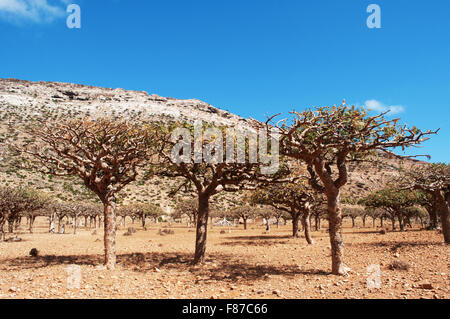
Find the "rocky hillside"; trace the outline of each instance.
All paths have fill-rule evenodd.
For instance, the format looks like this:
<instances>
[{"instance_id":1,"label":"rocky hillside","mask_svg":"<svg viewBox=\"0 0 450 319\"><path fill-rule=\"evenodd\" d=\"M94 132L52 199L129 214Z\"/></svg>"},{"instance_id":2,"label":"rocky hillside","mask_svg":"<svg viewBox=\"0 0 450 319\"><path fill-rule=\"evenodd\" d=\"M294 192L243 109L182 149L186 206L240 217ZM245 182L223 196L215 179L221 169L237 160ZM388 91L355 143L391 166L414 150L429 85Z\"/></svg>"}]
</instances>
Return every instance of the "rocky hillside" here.
<instances>
[{"instance_id":1,"label":"rocky hillside","mask_svg":"<svg viewBox=\"0 0 450 319\"><path fill-rule=\"evenodd\" d=\"M0 185L20 185L34 187L54 194L62 200L79 200L94 199L96 198L75 179L69 178L58 178L21 170L12 165L15 160L6 150L5 143L25 139L33 139L33 136L22 136L19 129L42 117L48 121L57 121L69 117L92 117L108 115L117 118L136 119L192 121L201 120L221 125L246 127L248 120L195 99L183 100L152 95L145 92L129 91L121 89L111 89L56 82L33 82L14 79L0 79ZM344 191L344 196L358 197L384 186L389 179L397 174L397 168L403 165L410 166L419 162L408 160L401 161L380 154L375 162L352 163L349 170L350 180ZM150 181L137 181L125 189L121 198L123 202L141 202L152 201L169 210L175 205L173 199L168 198L167 193L177 185L178 181L159 180ZM216 200L226 202L240 195L220 194Z\"/></svg>"}]
</instances>

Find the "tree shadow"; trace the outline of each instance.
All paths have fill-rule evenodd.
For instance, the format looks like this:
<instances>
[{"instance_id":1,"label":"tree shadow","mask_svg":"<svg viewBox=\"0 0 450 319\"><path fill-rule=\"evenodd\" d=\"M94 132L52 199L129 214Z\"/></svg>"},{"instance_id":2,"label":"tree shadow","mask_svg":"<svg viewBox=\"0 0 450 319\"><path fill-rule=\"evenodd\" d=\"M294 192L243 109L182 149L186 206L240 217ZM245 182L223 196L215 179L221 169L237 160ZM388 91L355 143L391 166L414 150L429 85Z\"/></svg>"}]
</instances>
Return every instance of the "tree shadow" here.
<instances>
[{"instance_id":1,"label":"tree shadow","mask_svg":"<svg viewBox=\"0 0 450 319\"><path fill-rule=\"evenodd\" d=\"M283 239L287 239L291 238L293 239L295 238L291 235L278 235L280 236L272 235L262 235L260 236L235 236L227 237L227 239L238 240L266 240Z\"/></svg>"},{"instance_id":2,"label":"tree shadow","mask_svg":"<svg viewBox=\"0 0 450 319\"><path fill-rule=\"evenodd\" d=\"M239 241L234 241L224 242L219 245L226 246L270 246L274 244L286 244L289 242L285 241L276 241L272 240L268 241L260 241L250 240L246 241L241 240Z\"/></svg>"},{"instance_id":3,"label":"tree shadow","mask_svg":"<svg viewBox=\"0 0 450 319\"><path fill-rule=\"evenodd\" d=\"M297 275L328 275L331 273L317 269L299 269L297 265L278 265L280 266L252 263L240 260L234 256L225 254L209 254L204 264L196 265L192 264L193 257L191 253L181 252L164 253L154 252L149 253L138 253L122 254L117 256L117 263L122 269L140 272L145 272L154 271L156 266L162 271L166 270L187 271L197 276L197 282L203 281L238 282L250 282L259 279L270 279L270 276L274 276L278 275L290 277ZM0 260L0 270L7 271L18 269L36 269L59 265L68 265L72 264L93 266L102 265L104 260L104 256L99 254L97 255L66 255L62 256L48 255L33 257L23 257Z\"/></svg>"},{"instance_id":4,"label":"tree shadow","mask_svg":"<svg viewBox=\"0 0 450 319\"><path fill-rule=\"evenodd\" d=\"M382 242L360 243L353 243L354 246L361 246L368 247L366 246L379 247L390 248L391 251L395 252L399 249L405 247L414 247L431 246L442 245L442 243L441 242L437 242L415 241L403 241L399 242L399 241L392 242L380 241Z\"/></svg>"}]
</instances>

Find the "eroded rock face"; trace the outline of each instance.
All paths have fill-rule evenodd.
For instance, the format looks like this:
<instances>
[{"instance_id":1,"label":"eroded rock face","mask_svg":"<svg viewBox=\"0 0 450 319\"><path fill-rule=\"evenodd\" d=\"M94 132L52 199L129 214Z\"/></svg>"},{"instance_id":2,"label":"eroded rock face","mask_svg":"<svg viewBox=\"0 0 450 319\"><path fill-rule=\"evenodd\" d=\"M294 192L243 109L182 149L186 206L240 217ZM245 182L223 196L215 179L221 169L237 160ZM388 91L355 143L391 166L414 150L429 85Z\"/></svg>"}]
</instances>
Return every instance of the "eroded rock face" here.
<instances>
[{"instance_id":1,"label":"eroded rock face","mask_svg":"<svg viewBox=\"0 0 450 319\"><path fill-rule=\"evenodd\" d=\"M13 79L0 79L0 107L17 107L32 114L37 113L45 108L59 109L59 111L70 110L75 115L84 115L89 117L103 115L110 115L120 118L139 117L154 120L167 120L186 121L201 120L219 125L238 126L245 125L247 120L223 110L214 107L197 99L189 99L183 100L159 96L155 94L150 95L146 92L125 90L120 88L113 89L57 82L35 82Z\"/></svg>"}]
</instances>

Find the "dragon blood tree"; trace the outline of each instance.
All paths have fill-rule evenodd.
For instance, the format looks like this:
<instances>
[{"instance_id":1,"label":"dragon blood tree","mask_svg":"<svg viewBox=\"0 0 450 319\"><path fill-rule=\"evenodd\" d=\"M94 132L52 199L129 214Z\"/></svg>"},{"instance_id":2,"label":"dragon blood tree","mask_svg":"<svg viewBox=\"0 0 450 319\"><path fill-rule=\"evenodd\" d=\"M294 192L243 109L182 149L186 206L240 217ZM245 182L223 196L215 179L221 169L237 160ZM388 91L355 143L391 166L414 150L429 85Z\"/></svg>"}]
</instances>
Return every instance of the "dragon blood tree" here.
<instances>
[{"instance_id":1,"label":"dragon blood tree","mask_svg":"<svg viewBox=\"0 0 450 319\"><path fill-rule=\"evenodd\" d=\"M273 182L281 178L283 170L278 169L278 158L278 142L272 139L270 145L266 141L258 140L258 134L251 132L245 132L228 128L196 123L194 125L183 123L169 128L169 133L164 140L164 145L168 146L162 150L160 155L164 160L153 173L161 176L172 177L182 177L192 185L197 195L198 209L196 219L196 234L194 264L202 263L205 259L207 236L207 225L210 212L210 198L224 191L233 192L245 189L253 189L260 183L268 183Z\"/></svg>"},{"instance_id":2,"label":"dragon blood tree","mask_svg":"<svg viewBox=\"0 0 450 319\"><path fill-rule=\"evenodd\" d=\"M344 275L347 268L344 263L344 248L342 232L342 216L340 202L340 190L348 181L347 165L350 159L365 157L378 151L397 157L401 157L393 153L393 149L416 146L427 140L427 136L436 132L423 132L415 127L410 128L399 124L399 119L388 120L384 117L386 113L371 117L364 109L346 106L344 101L342 105L329 107L319 107L298 112L290 112L292 118L273 123L273 117L266 122L265 128L270 132L281 134L280 143L280 153L284 156L303 161L308 167L311 185L317 190L324 193L327 199L327 212L329 221L332 264L332 274Z\"/></svg>"},{"instance_id":3,"label":"dragon blood tree","mask_svg":"<svg viewBox=\"0 0 450 319\"><path fill-rule=\"evenodd\" d=\"M288 213L292 219L292 233L293 237L298 237L299 221L301 219L305 234L308 244L314 244L311 235L310 218L313 205L316 200L315 197L315 192L302 181L297 179L295 182L280 184L275 184L260 188L254 191L250 197L251 202L255 204L269 205L277 209Z\"/></svg>"},{"instance_id":4,"label":"dragon blood tree","mask_svg":"<svg viewBox=\"0 0 450 319\"><path fill-rule=\"evenodd\" d=\"M48 174L59 176L78 176L87 188L96 194L103 204L104 214L104 230L105 266L109 269L114 269L116 262L115 242L116 224L116 196L124 187L135 180L138 173L138 168L144 165L148 165L148 161L156 151L158 141L158 132L157 125L148 125L100 118L95 120L71 120L60 123L40 123L29 128L26 133L36 137L37 141L16 147L31 163L33 168Z\"/></svg>"},{"instance_id":5,"label":"dragon blood tree","mask_svg":"<svg viewBox=\"0 0 450 319\"><path fill-rule=\"evenodd\" d=\"M423 165L412 167L410 170L404 171L404 179L400 182L408 188L419 190L425 192L431 196L433 208L436 210L441 219L442 227L442 232L444 236L444 242L449 245L450 241L450 218L449 214L450 198L450 164L439 163L437 164Z\"/></svg>"},{"instance_id":6,"label":"dragon blood tree","mask_svg":"<svg viewBox=\"0 0 450 319\"><path fill-rule=\"evenodd\" d=\"M380 208L388 212L392 222L392 227L395 231L395 218L398 219L400 230L403 231L407 220L409 220L409 216L407 208L411 208L415 205L419 205L424 201L426 196L424 192L406 190L391 188L388 188L379 190L361 199L359 203L367 207L377 209L375 208Z\"/></svg>"}]
</instances>

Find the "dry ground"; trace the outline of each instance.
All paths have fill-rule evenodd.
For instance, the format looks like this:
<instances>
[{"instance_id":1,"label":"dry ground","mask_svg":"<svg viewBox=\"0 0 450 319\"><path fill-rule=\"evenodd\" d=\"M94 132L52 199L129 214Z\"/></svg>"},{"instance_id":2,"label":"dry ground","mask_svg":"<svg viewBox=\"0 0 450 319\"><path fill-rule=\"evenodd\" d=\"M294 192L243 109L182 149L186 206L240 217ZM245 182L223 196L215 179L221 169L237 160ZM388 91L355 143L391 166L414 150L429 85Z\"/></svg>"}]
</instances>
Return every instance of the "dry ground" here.
<instances>
[{"instance_id":1,"label":"dry ground","mask_svg":"<svg viewBox=\"0 0 450 319\"><path fill-rule=\"evenodd\" d=\"M78 235L67 234L63 235L46 233L45 219L41 219L33 235L19 230L20 242L0 243L0 298L446 298L450 297L449 247L442 244L442 236L434 231L409 230L405 232L389 232L383 235L373 228L345 228L346 263L352 270L347 277L330 276L330 252L328 235L325 230L313 233L315 244L309 247L303 238L290 238L290 226L274 226L268 234L261 225L250 225L250 229L244 231L241 226L231 229L214 226L208 233L207 263L202 266L191 266L195 231L182 225L171 224L175 234L162 236L157 233L164 225L151 224L149 229L144 232L137 224L133 225L138 231L131 236L123 236L125 229L119 229L117 236L118 265L116 270L109 272L101 266L103 255L102 229L97 229L97 235L92 235L92 231L81 228ZM369 290L366 285L367 267L372 264L380 264L381 270L382 288L377 290ZM67 289L67 267L73 263L81 266L81 287L77 289ZM395 260L400 260L410 265L408 270L389 270L389 264ZM30 248L37 248L41 254L37 258L29 257Z\"/></svg>"}]
</instances>

